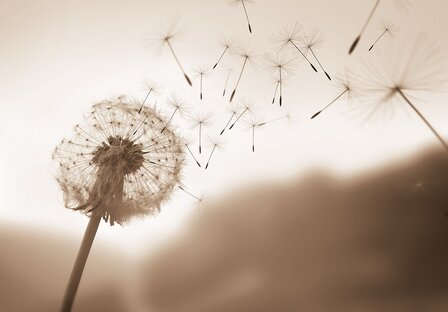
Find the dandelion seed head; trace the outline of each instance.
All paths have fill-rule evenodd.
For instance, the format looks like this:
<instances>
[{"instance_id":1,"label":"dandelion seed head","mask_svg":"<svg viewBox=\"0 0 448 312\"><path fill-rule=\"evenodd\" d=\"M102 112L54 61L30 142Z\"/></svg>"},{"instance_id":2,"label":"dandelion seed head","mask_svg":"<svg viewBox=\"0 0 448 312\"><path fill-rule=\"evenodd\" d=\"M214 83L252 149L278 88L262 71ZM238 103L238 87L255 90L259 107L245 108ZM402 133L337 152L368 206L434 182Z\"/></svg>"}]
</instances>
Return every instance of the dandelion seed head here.
<instances>
[{"instance_id":1,"label":"dandelion seed head","mask_svg":"<svg viewBox=\"0 0 448 312\"><path fill-rule=\"evenodd\" d=\"M153 214L159 211L162 203L169 199L172 189L180 180L184 157L182 139L177 136L172 128L168 128L162 135L159 130L166 122L150 108L146 107L141 108L141 103L132 103L123 97L101 102L94 105L82 124L75 126L75 135L69 140L64 139L54 150L53 158L57 166L56 178L63 192L65 207L80 211L87 215L98 214L112 223L124 224L132 218Z\"/></svg>"}]
</instances>

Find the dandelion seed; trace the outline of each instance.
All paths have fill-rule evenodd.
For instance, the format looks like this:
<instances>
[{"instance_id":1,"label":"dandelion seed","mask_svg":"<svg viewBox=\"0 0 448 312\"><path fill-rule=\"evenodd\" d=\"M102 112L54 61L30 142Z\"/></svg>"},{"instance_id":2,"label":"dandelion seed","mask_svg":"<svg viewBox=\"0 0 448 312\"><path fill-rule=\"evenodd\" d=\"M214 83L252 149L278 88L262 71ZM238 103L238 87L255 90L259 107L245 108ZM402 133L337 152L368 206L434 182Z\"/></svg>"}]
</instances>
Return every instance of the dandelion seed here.
<instances>
[{"instance_id":1,"label":"dandelion seed","mask_svg":"<svg viewBox=\"0 0 448 312\"><path fill-rule=\"evenodd\" d=\"M158 92L159 84L156 82L151 82L153 81L148 82L147 80L144 80L145 89L147 90L146 96L145 97L138 112L139 113L140 113L148 98L151 94L158 94Z\"/></svg>"},{"instance_id":2,"label":"dandelion seed","mask_svg":"<svg viewBox=\"0 0 448 312\"><path fill-rule=\"evenodd\" d=\"M341 90L341 92L325 106L320 110L313 115L312 114L311 119L314 119L344 96L347 100L352 96L355 91L354 89L354 85L350 78L350 76L348 72L346 72L344 76L340 78L338 76L337 81L337 85L336 83L337 88Z\"/></svg>"},{"instance_id":3,"label":"dandelion seed","mask_svg":"<svg viewBox=\"0 0 448 312\"><path fill-rule=\"evenodd\" d=\"M374 42L370 47L368 51L371 51L373 48L384 35L388 34L392 36L394 32L394 24L392 23L387 23L383 21L382 22L382 32L380 35Z\"/></svg>"},{"instance_id":4,"label":"dandelion seed","mask_svg":"<svg viewBox=\"0 0 448 312\"><path fill-rule=\"evenodd\" d=\"M246 122L248 125L252 135L252 152L255 152L255 128L259 127L260 125L260 124L259 120L254 117L252 117L250 121L246 121Z\"/></svg>"},{"instance_id":5,"label":"dandelion seed","mask_svg":"<svg viewBox=\"0 0 448 312\"><path fill-rule=\"evenodd\" d=\"M199 154L201 154L202 150L202 129L207 128L213 124L212 117L214 116L210 113L198 113L200 114L193 115L189 117L191 121L192 127L193 129L198 128L198 140Z\"/></svg>"},{"instance_id":6,"label":"dandelion seed","mask_svg":"<svg viewBox=\"0 0 448 312\"><path fill-rule=\"evenodd\" d=\"M316 68L307 57L305 53L299 48L300 42L304 41L302 40L302 28L304 27L298 24L296 22L292 28L285 26L278 32L278 37L275 41L277 42L278 46L278 50L282 51L289 46L298 51L302 58L306 60L311 67L315 72L318 72Z\"/></svg>"},{"instance_id":7,"label":"dandelion seed","mask_svg":"<svg viewBox=\"0 0 448 312\"><path fill-rule=\"evenodd\" d=\"M258 123L257 126L261 127L262 126L275 122L282 120L290 120L291 118L292 117L288 114L286 114L286 115L269 120Z\"/></svg>"},{"instance_id":8,"label":"dandelion seed","mask_svg":"<svg viewBox=\"0 0 448 312\"><path fill-rule=\"evenodd\" d=\"M195 161L200 168L201 166L199 162L192 152L188 144L185 144L186 147L189 153Z\"/></svg>"},{"instance_id":9,"label":"dandelion seed","mask_svg":"<svg viewBox=\"0 0 448 312\"><path fill-rule=\"evenodd\" d=\"M247 11L246 5L249 4L253 4L256 2L252 0L228 0L228 3L231 5L236 6L241 4L243 8L248 26L249 32L252 33L252 29L251 25Z\"/></svg>"},{"instance_id":10,"label":"dandelion seed","mask_svg":"<svg viewBox=\"0 0 448 312\"><path fill-rule=\"evenodd\" d=\"M230 76L232 70L230 69L228 69L228 73L226 79L225 84L222 95L223 97L225 96L228 83Z\"/></svg>"},{"instance_id":11,"label":"dandelion seed","mask_svg":"<svg viewBox=\"0 0 448 312\"><path fill-rule=\"evenodd\" d=\"M199 68L194 70L196 74L196 78L199 77L200 81L200 100L204 99L203 98L203 81L204 77L208 74L208 69L204 68L205 67L201 67Z\"/></svg>"},{"instance_id":12,"label":"dandelion seed","mask_svg":"<svg viewBox=\"0 0 448 312\"><path fill-rule=\"evenodd\" d=\"M323 43L323 37L319 33L317 30L313 30L309 36L307 35L304 36L304 41L308 50L309 51L310 51L313 57L316 61L328 79L328 80L332 81L330 76L326 71L321 63L317 57L315 50L319 48Z\"/></svg>"},{"instance_id":13,"label":"dandelion seed","mask_svg":"<svg viewBox=\"0 0 448 312\"><path fill-rule=\"evenodd\" d=\"M158 35L155 39L163 44L161 45L164 46L168 46L169 49L185 79L190 86L192 86L192 84L191 80L185 71L177 55L174 50L172 42L176 36L177 37L180 33L180 29L181 27L179 23L174 23L171 27L159 28L157 31Z\"/></svg>"},{"instance_id":14,"label":"dandelion seed","mask_svg":"<svg viewBox=\"0 0 448 312\"><path fill-rule=\"evenodd\" d=\"M216 150L221 149L223 146L222 139L221 141L220 137L218 137L214 139L209 138L211 145L212 150L211 151L208 158L205 168L206 169L207 169L210 163L212 157L215 151Z\"/></svg>"},{"instance_id":15,"label":"dandelion seed","mask_svg":"<svg viewBox=\"0 0 448 312\"><path fill-rule=\"evenodd\" d=\"M229 109L228 109L230 113L230 117L227 122L226 124L220 133L220 135L222 135L232 120L234 116L238 113L239 109L239 106L237 105L232 105L232 103L230 103L230 105Z\"/></svg>"},{"instance_id":16,"label":"dandelion seed","mask_svg":"<svg viewBox=\"0 0 448 312\"><path fill-rule=\"evenodd\" d=\"M203 198L193 194L192 192L188 191L186 186L182 185L178 185L178 188L190 196L195 199L199 202L200 202L204 199Z\"/></svg>"},{"instance_id":17,"label":"dandelion seed","mask_svg":"<svg viewBox=\"0 0 448 312\"><path fill-rule=\"evenodd\" d=\"M290 54L284 53L277 53L268 57L267 64L267 68L273 72L276 77L276 85L272 101L272 105L274 103L278 90L279 92L279 105L282 106L283 96L283 85L285 81L285 74L293 75L293 68L296 64L294 58Z\"/></svg>"},{"instance_id":18,"label":"dandelion seed","mask_svg":"<svg viewBox=\"0 0 448 312\"><path fill-rule=\"evenodd\" d=\"M242 65L240 71L236 84L231 94L229 102L230 101L231 103L235 95L240 82L245 68L246 68L247 62L251 60L253 56L250 52L250 49L248 48L244 48L246 49L241 49L240 55L243 59L244 60Z\"/></svg>"},{"instance_id":19,"label":"dandelion seed","mask_svg":"<svg viewBox=\"0 0 448 312\"><path fill-rule=\"evenodd\" d=\"M158 132L164 121L153 109L147 107L141 108L141 103L131 103L123 98L119 98L95 104L83 124L75 126L75 136L70 140L64 140L56 147L52 157L58 166L57 180L64 194L64 201L67 208L80 211L90 217L69 281L61 311L70 311L72 307L85 264L100 222L102 218L111 225L125 223L134 217L157 213L162 203L169 199L172 189L179 183L181 169L185 158L181 139L175 135L171 128L167 128L163 135Z\"/></svg>"},{"instance_id":20,"label":"dandelion seed","mask_svg":"<svg viewBox=\"0 0 448 312\"><path fill-rule=\"evenodd\" d=\"M244 108L242 112L236 119L229 128L229 130L233 128L233 127L243 115L247 112L251 112L254 104L253 102L247 102L244 98L240 101L242 101L243 107Z\"/></svg>"},{"instance_id":21,"label":"dandelion seed","mask_svg":"<svg viewBox=\"0 0 448 312\"><path fill-rule=\"evenodd\" d=\"M217 61L214 65L212 69L215 69L221 61L225 54L232 48L232 44L233 44L231 40L224 40L223 44L222 44L224 47L223 51L220 55L219 59Z\"/></svg>"},{"instance_id":22,"label":"dandelion seed","mask_svg":"<svg viewBox=\"0 0 448 312\"><path fill-rule=\"evenodd\" d=\"M355 39L350 47L349 52L347 53L351 54L354 51L360 40L371 19L373 16L381 0L377 0L367 19L364 24L359 34Z\"/></svg>"},{"instance_id":23,"label":"dandelion seed","mask_svg":"<svg viewBox=\"0 0 448 312\"><path fill-rule=\"evenodd\" d=\"M448 152L448 145L424 115L420 111L414 103L411 94L422 94L440 88L445 88L447 81L444 70L441 65L443 64L439 49L426 37L421 35L411 43L402 44L401 42L394 42L393 46L389 50L380 51L379 56L383 68L379 70L370 64L365 64L370 74L360 78L363 85L370 99L376 104L375 111L379 111L379 108L388 106L396 100L400 103L406 103L418 116Z\"/></svg>"},{"instance_id":24,"label":"dandelion seed","mask_svg":"<svg viewBox=\"0 0 448 312\"><path fill-rule=\"evenodd\" d=\"M184 104L184 100L181 98L177 96L172 96L167 99L167 104L173 107L175 109L174 110L166 124L161 130L161 133L163 133L170 123L174 116L178 111L181 115L189 108Z\"/></svg>"}]
</instances>

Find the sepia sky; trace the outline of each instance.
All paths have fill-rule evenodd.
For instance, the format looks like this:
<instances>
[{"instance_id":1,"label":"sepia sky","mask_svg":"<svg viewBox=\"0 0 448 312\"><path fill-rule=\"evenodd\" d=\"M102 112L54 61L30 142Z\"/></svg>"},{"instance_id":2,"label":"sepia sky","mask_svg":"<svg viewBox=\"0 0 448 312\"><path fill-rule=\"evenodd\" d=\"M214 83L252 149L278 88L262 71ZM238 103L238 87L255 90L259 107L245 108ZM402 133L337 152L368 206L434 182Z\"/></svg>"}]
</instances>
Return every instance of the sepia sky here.
<instances>
[{"instance_id":1,"label":"sepia sky","mask_svg":"<svg viewBox=\"0 0 448 312\"><path fill-rule=\"evenodd\" d=\"M366 121L358 116L360 103L353 102L354 108L343 101L335 105L318 119L311 121L309 117L339 93L320 71L317 75L303 62L298 65L295 73L284 87L284 103L282 108L270 103L275 85L263 65L265 53L271 51L276 32L284 25L303 24L306 30L318 29L325 38L324 44L317 50L319 58L332 78L343 72L346 65L355 73L363 70L363 62L373 61L380 50L398 42L403 42L423 31L438 45L443 58L448 57L448 21L445 1L439 0L417 1L383 1L353 55L347 56L348 48L358 33L374 1L332 0L313 1L261 0L247 7L254 33L249 35L241 7L233 7L220 0L162 1L0 1L0 145L0 222L27 224L49 227L80 238L88 218L63 208L62 196L54 179L55 168L50 154L63 137L70 138L74 126L96 101L123 94L139 99L144 99L143 78L158 81L162 87L157 106L168 113L163 101L166 95L176 93L185 98L194 111L213 111L215 123L208 134L219 133L228 116L225 109L229 99L220 97L228 68L234 70L228 85L233 86L241 61L236 54L228 56L204 81L204 100L200 102L198 96L198 79L193 80L193 88L186 84L168 50L157 48L151 39L155 33L153 28L179 22L182 33L172 41L184 68L191 74L194 67L212 66L222 51L221 40L231 38L240 46L251 45L257 55L244 74L235 102L242 96L255 101L259 120L268 120L289 113L292 117L289 123L277 122L256 131L256 153L251 153L251 134L242 123L226 136L227 148L217 152L209 169L205 171L190 163L184 173L184 182L194 194L214 195L229 192L251 182L289 178L311 170L328 168L342 174L352 174L373 168L393 159L410 154L428 145L438 144L432 135L412 112L404 108L392 117ZM161 237L175 233L184 217L201 212L189 196L177 191L160 216L139 221L125 228L102 226L97 240L126 247L131 251L143 242L156 243ZM446 95L440 90L424 97L417 105L441 134L448 135ZM396 23L397 33L393 38L383 38L371 53L366 50L380 33L379 18ZM195 137L187 124L178 118L178 126ZM208 150L202 156L204 164Z\"/></svg>"}]
</instances>

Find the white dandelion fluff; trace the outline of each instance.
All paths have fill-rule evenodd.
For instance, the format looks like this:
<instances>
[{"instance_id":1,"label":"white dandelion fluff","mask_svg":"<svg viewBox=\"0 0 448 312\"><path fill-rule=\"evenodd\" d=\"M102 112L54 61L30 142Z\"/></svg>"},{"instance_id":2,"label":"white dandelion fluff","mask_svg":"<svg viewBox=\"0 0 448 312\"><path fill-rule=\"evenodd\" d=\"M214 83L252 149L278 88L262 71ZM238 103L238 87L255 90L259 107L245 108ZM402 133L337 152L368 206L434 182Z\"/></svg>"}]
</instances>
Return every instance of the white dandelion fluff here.
<instances>
[{"instance_id":1,"label":"white dandelion fluff","mask_svg":"<svg viewBox=\"0 0 448 312\"><path fill-rule=\"evenodd\" d=\"M55 149L53 157L59 165L57 180L64 193L64 199L66 207L89 214L99 214L112 225L116 222L121 223L128 221L131 217L151 214L158 211L162 202L168 198L171 190L178 183L184 156L181 141L170 128L166 128L162 135L159 130L164 127L165 121L145 105L139 114L140 105L124 103L119 100L99 102L93 106L83 125L75 125L75 136L69 140L64 139Z\"/></svg>"}]
</instances>

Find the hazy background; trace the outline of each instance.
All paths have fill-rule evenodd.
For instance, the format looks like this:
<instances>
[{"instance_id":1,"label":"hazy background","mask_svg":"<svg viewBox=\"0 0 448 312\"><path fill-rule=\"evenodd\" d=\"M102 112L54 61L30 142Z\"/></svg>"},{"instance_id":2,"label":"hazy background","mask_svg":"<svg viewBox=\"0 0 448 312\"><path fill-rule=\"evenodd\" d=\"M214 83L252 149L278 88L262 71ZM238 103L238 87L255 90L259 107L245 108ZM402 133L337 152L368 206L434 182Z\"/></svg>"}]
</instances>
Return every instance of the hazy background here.
<instances>
[{"instance_id":1,"label":"hazy background","mask_svg":"<svg viewBox=\"0 0 448 312\"><path fill-rule=\"evenodd\" d=\"M167 49L155 54L149 39L154 33L153 27L173 20L182 22L186 32L172 42L186 70L202 65L212 66L222 51L220 44L223 37L233 38L237 43L253 42L256 52L262 53L270 50L271 39L284 24L303 23L306 30L316 28L325 36L325 43L317 52L332 78L348 64L356 71L361 69L361 61L374 57L377 48L367 54L368 48L382 30L378 28L379 17L395 22L399 30L395 38L385 38L378 45L378 50L405 35L412 36L423 30L440 45L443 56L447 57L447 38L448 20L444 1L412 1L406 10L396 4L404 1L383 1L353 56L347 56L347 50L359 31L374 1L260 1L248 7L254 34L249 35L241 7L229 7L225 1L204 1L0 1L0 142L0 220L3 255L2 274L10 274L9 279L25 283L38 290L42 280L56 280L39 297L50 303L60 299L88 218L63 208L62 196L53 178L52 151L63 137L70 137L73 125L78 124L93 102L113 95L126 94L141 99L146 95L142 82L144 78L160 82L163 87L158 103L162 107L164 95L174 92L181 94L194 109L214 111L216 123L210 134L220 131L228 116L224 109L228 99L221 97L227 66L237 70L242 62L237 56L229 57L204 80L204 102L199 102L197 79L192 88L186 84ZM184 182L194 194L231 194L253 181L280 181L304 174L313 168L328 169L348 178L394 160L412 155L435 140L418 118L404 108L388 121L364 123L355 117L351 108L342 102L320 118L310 122L309 117L339 93L322 75L312 72L306 63L302 63L294 76L284 88L284 104L282 109L270 104L275 85L262 65L249 66L243 77L236 99L243 95L256 101L260 118L269 119L289 112L292 116L290 124L281 122L257 131L256 153L251 152L250 132L241 124L227 136L227 148L218 152L207 172L192 165L186 168ZM130 264L143 254L158 254L160 246L169 244L190 232L192 226L186 220L200 218L203 212L190 197L178 191L159 216L135 222L127 227L100 226L78 298L88 297L90 287L102 281L92 273L93 268L102 267L98 275L116 281L122 271L101 266L103 257L109 261L111 252ZM441 134L448 134L446 99L443 93L435 93L417 105ZM32 264L33 260L58 272L36 277L26 271L15 273ZM42 249L29 249L28 244L36 245L35 240L42 243ZM227 93L235 83L232 75ZM177 119L179 126L186 129L185 123ZM49 258L61 267L49 265ZM98 255L103 249L108 256ZM204 161L209 149L202 156Z\"/></svg>"}]
</instances>

